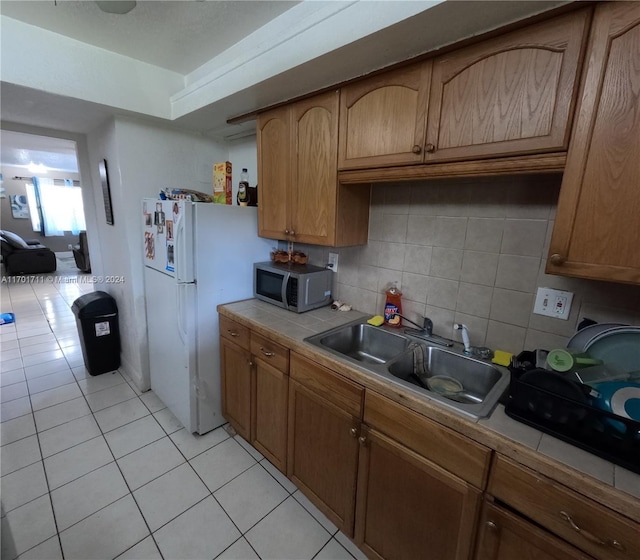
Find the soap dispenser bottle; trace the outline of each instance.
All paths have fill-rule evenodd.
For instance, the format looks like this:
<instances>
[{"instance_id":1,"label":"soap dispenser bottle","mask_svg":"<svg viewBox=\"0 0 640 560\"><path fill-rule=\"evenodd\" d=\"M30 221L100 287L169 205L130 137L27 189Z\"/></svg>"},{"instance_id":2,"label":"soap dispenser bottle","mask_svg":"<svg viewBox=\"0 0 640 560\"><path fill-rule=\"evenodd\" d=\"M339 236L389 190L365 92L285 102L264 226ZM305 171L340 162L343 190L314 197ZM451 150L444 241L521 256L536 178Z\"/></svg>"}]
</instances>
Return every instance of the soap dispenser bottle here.
<instances>
[{"instance_id":1,"label":"soap dispenser bottle","mask_svg":"<svg viewBox=\"0 0 640 560\"><path fill-rule=\"evenodd\" d=\"M397 282L393 282L386 290L386 299L384 311L384 320L385 324L391 327L400 328L402 320L401 317L402 310L401 293L397 286Z\"/></svg>"}]
</instances>

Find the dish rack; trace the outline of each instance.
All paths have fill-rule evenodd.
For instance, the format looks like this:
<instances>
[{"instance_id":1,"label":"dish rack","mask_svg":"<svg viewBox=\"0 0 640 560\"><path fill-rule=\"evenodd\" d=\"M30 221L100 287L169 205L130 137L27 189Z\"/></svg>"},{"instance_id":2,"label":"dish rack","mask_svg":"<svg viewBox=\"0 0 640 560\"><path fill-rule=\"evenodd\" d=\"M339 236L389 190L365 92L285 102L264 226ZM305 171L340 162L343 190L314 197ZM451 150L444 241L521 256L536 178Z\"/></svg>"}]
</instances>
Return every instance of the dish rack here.
<instances>
[{"instance_id":1,"label":"dish rack","mask_svg":"<svg viewBox=\"0 0 640 560\"><path fill-rule=\"evenodd\" d=\"M522 374L534 368L522 365L526 362L535 363L535 353L525 351L518 355L509 367L511 374L509 396L505 406L505 413L514 419L596 455L636 473L640 474L640 422L632 420L555 393L520 379Z\"/></svg>"}]
</instances>

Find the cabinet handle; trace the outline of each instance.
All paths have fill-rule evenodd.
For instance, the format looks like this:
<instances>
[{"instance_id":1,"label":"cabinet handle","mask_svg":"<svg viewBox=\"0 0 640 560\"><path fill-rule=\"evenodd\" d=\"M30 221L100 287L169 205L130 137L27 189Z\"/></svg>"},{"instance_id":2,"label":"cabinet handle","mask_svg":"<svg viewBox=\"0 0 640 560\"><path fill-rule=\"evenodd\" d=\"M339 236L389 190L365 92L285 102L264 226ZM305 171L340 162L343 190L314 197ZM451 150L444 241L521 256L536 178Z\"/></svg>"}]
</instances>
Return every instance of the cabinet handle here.
<instances>
[{"instance_id":1,"label":"cabinet handle","mask_svg":"<svg viewBox=\"0 0 640 560\"><path fill-rule=\"evenodd\" d=\"M351 436L355 438L357 437L358 432L356 428L351 428L350 431Z\"/></svg>"},{"instance_id":2,"label":"cabinet handle","mask_svg":"<svg viewBox=\"0 0 640 560\"><path fill-rule=\"evenodd\" d=\"M488 529L492 531L496 531L497 529L497 525L492 521L487 521L486 524L485 524Z\"/></svg>"},{"instance_id":3,"label":"cabinet handle","mask_svg":"<svg viewBox=\"0 0 640 560\"><path fill-rule=\"evenodd\" d=\"M366 444L367 440L365 436L360 436L358 439L360 445L364 446Z\"/></svg>"},{"instance_id":4,"label":"cabinet handle","mask_svg":"<svg viewBox=\"0 0 640 560\"><path fill-rule=\"evenodd\" d=\"M260 350L264 356L269 357L275 356L275 352L265 351L263 347L260 347Z\"/></svg>"},{"instance_id":5,"label":"cabinet handle","mask_svg":"<svg viewBox=\"0 0 640 560\"><path fill-rule=\"evenodd\" d=\"M437 150L436 149L435 145L431 143L427 143L425 146L425 151L428 153L433 153Z\"/></svg>"},{"instance_id":6,"label":"cabinet handle","mask_svg":"<svg viewBox=\"0 0 640 560\"><path fill-rule=\"evenodd\" d=\"M560 266L561 265L563 265L566 260L566 258L558 253L555 253L550 256L550 260L552 264Z\"/></svg>"},{"instance_id":7,"label":"cabinet handle","mask_svg":"<svg viewBox=\"0 0 640 560\"><path fill-rule=\"evenodd\" d=\"M421 146L417 145L414 145L412 148L412 152L415 154L420 154L422 150Z\"/></svg>"},{"instance_id":8,"label":"cabinet handle","mask_svg":"<svg viewBox=\"0 0 640 560\"><path fill-rule=\"evenodd\" d=\"M560 516L569 523L572 529L584 537L591 542L600 545L604 546L608 545L620 550L624 550L624 546L620 542L616 540L612 540L606 541L595 535L585 530L580 528L573 520L569 514L564 511L560 511Z\"/></svg>"},{"instance_id":9,"label":"cabinet handle","mask_svg":"<svg viewBox=\"0 0 640 560\"><path fill-rule=\"evenodd\" d=\"M228 331L227 331L230 335L230 336L234 337L238 337L239 335L239 333L235 331L228 329Z\"/></svg>"},{"instance_id":10,"label":"cabinet handle","mask_svg":"<svg viewBox=\"0 0 640 560\"><path fill-rule=\"evenodd\" d=\"M286 229L285 228L284 233L288 235L290 233L288 229Z\"/></svg>"},{"instance_id":11,"label":"cabinet handle","mask_svg":"<svg viewBox=\"0 0 640 560\"><path fill-rule=\"evenodd\" d=\"M288 233L292 236L295 236L295 232L296 231L292 230Z\"/></svg>"},{"instance_id":12,"label":"cabinet handle","mask_svg":"<svg viewBox=\"0 0 640 560\"><path fill-rule=\"evenodd\" d=\"M249 366L252 367L255 365L253 361L249 360L248 363Z\"/></svg>"}]
</instances>

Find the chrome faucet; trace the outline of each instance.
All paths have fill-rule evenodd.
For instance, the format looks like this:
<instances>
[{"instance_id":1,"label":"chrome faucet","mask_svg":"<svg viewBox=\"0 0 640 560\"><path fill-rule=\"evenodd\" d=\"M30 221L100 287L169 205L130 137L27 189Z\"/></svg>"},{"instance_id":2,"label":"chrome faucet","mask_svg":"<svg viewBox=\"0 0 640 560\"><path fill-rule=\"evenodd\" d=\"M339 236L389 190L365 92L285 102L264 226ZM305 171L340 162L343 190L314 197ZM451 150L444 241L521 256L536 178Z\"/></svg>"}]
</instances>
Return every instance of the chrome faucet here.
<instances>
[{"instance_id":1,"label":"chrome faucet","mask_svg":"<svg viewBox=\"0 0 640 560\"><path fill-rule=\"evenodd\" d=\"M469 334L467 326L463 324L455 323L453 329L461 331L461 335L464 346L464 354L471 355L472 349L470 343Z\"/></svg>"},{"instance_id":2,"label":"chrome faucet","mask_svg":"<svg viewBox=\"0 0 640 560\"><path fill-rule=\"evenodd\" d=\"M450 340L433 333L433 323L431 319L427 317L423 317L422 325L408 318L401 314L397 313L395 315L417 327L417 329L409 328L404 329L405 333L442 346L449 347L453 346L453 341Z\"/></svg>"},{"instance_id":3,"label":"chrome faucet","mask_svg":"<svg viewBox=\"0 0 640 560\"><path fill-rule=\"evenodd\" d=\"M423 332L430 336L432 335L433 327L433 322L429 318L425 317L423 319L423 324L421 325L417 323L403 315L399 313L394 313L393 317L397 316L406 321L412 324L416 327L422 332Z\"/></svg>"}]
</instances>

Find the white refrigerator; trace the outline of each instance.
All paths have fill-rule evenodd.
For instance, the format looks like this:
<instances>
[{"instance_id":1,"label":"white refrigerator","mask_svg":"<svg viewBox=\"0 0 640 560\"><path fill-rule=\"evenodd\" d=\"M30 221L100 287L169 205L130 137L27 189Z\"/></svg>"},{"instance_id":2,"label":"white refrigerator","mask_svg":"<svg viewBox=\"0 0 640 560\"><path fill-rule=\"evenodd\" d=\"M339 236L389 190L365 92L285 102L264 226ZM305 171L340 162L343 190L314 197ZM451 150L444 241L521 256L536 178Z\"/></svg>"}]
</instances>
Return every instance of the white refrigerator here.
<instances>
[{"instance_id":1,"label":"white refrigerator","mask_svg":"<svg viewBox=\"0 0 640 560\"><path fill-rule=\"evenodd\" d=\"M149 198L142 201L145 298L147 321L151 388L189 431L203 434L225 423L221 410L219 337L217 304L253 297L253 262L268 260L274 242L257 237L257 208L182 201L165 201Z\"/></svg>"}]
</instances>

